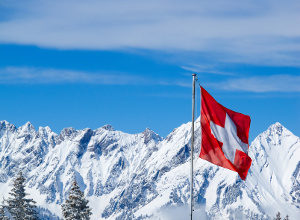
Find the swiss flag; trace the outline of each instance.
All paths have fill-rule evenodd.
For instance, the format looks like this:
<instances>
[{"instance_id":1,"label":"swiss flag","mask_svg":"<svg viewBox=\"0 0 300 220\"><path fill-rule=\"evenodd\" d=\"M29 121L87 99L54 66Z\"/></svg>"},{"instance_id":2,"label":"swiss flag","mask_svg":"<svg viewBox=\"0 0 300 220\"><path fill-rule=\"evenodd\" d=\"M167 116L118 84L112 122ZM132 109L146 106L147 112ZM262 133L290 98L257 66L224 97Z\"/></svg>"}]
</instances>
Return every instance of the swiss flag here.
<instances>
[{"instance_id":1,"label":"swiss flag","mask_svg":"<svg viewBox=\"0 0 300 220\"><path fill-rule=\"evenodd\" d=\"M202 139L200 157L201 158L219 166L235 171L240 175L241 179L245 180L252 161L248 154L249 145L248 140L250 124L251 120L249 116L233 111L221 105L201 86L201 121Z\"/></svg>"}]
</instances>

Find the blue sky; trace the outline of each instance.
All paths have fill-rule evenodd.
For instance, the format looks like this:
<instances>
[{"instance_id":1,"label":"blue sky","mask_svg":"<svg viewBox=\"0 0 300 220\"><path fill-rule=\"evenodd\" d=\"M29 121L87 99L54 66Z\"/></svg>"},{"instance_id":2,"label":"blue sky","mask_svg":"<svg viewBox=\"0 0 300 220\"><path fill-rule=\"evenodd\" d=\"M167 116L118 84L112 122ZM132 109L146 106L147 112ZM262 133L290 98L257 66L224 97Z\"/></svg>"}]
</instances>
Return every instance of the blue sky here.
<instances>
[{"instance_id":1,"label":"blue sky","mask_svg":"<svg viewBox=\"0 0 300 220\"><path fill-rule=\"evenodd\" d=\"M122 1L76 1L60 0L46 1L30 0L25 2L2 0L0 4L0 93L2 97L0 112L0 120L6 120L19 126L30 120L35 127L49 125L56 133L65 127L74 127L78 129L89 127L94 129L106 124L112 124L116 129L131 133L142 132L147 126L164 137L175 128L191 119L191 74L196 71L199 75L199 81L219 102L227 107L251 116L252 120L250 135L251 140L271 124L278 121L297 135L300 136L300 30L298 26L300 19L300 3L292 0L282 1L193 1L160 0L148 1L127 0L126 4ZM199 94L196 104L199 108ZM195 112L199 115L199 109Z\"/></svg>"}]
</instances>

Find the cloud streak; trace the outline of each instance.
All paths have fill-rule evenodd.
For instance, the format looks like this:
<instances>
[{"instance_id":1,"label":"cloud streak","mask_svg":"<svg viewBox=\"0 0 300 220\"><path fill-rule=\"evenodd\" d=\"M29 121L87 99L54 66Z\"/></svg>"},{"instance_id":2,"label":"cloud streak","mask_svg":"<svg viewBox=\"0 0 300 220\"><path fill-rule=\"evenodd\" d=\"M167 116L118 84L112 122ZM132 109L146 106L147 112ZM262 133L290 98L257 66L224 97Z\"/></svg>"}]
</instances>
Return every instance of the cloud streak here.
<instances>
[{"instance_id":1,"label":"cloud streak","mask_svg":"<svg viewBox=\"0 0 300 220\"><path fill-rule=\"evenodd\" d=\"M148 85L171 86L185 87L187 88L191 87L191 82L185 78L154 78L145 76L116 72L89 72L69 70L59 69L27 68L29 67L8 67L0 69L0 84L87 84L110 85L138 85L143 86ZM226 80L215 82L206 81L205 86L219 90L228 91L240 91L260 93L271 92L300 92L300 75L269 75L267 76L259 76L239 78L235 76L228 76Z\"/></svg>"},{"instance_id":2,"label":"cloud streak","mask_svg":"<svg viewBox=\"0 0 300 220\"><path fill-rule=\"evenodd\" d=\"M154 77L118 72L105 71L101 72L92 72L71 70L61 69L47 69L43 68L23 67L17 67L11 66L0 69L0 84L86 84L109 85L137 85L141 86L150 85L169 86L189 87L191 83L187 83L185 79L173 78Z\"/></svg>"},{"instance_id":3,"label":"cloud streak","mask_svg":"<svg viewBox=\"0 0 300 220\"><path fill-rule=\"evenodd\" d=\"M271 75L269 76L259 76L244 78L239 78L235 79L235 78L220 82L216 83L208 83L209 86L218 89L232 91L241 91L261 93L264 92L300 92L300 75Z\"/></svg>"},{"instance_id":4,"label":"cloud streak","mask_svg":"<svg viewBox=\"0 0 300 220\"><path fill-rule=\"evenodd\" d=\"M217 75L232 76L236 74L230 72L220 71L216 70L213 66L202 65L194 64L195 65L183 66L181 68L190 72L198 73L205 74Z\"/></svg>"},{"instance_id":5,"label":"cloud streak","mask_svg":"<svg viewBox=\"0 0 300 220\"><path fill-rule=\"evenodd\" d=\"M148 83L148 79L144 77L133 75L126 74L122 73L110 73L108 72L104 73L94 72L96 73L88 72L83 72L70 70L48 69L35 68L19 67L7 67L0 70L0 84L49 84L72 83L99 84L104 85L131 85L146 84Z\"/></svg>"},{"instance_id":6,"label":"cloud streak","mask_svg":"<svg viewBox=\"0 0 300 220\"><path fill-rule=\"evenodd\" d=\"M256 1L243 1L227 0L215 1L193 0L186 2L175 0L155 0L151 1L129 0L125 2L120 0L104 1L89 0L85 1L56 0L46 1L29 0L21 4L17 1L4 1L0 4L0 14L7 14L0 16L0 42L7 43L27 44L48 47L71 49L118 49L135 48L156 50L197 51L220 53L225 55L222 59L226 61L235 61L246 60L254 62L287 63L291 65L297 65L299 59L290 53L300 52L300 31L298 25L300 18L300 2L295 0L281 1L272 0ZM10 11L10 13L1 13L5 11Z\"/></svg>"}]
</instances>

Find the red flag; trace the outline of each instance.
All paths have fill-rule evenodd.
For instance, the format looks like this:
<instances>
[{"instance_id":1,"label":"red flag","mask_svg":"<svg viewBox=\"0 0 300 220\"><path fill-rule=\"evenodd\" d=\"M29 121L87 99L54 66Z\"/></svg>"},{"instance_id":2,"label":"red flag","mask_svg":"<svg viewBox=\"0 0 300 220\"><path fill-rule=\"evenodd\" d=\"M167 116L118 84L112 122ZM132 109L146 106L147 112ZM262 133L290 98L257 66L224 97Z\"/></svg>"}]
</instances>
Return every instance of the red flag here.
<instances>
[{"instance_id":1,"label":"red flag","mask_svg":"<svg viewBox=\"0 0 300 220\"><path fill-rule=\"evenodd\" d=\"M201 121L202 139L200 157L212 163L234 171L240 175L241 179L245 180L252 161L248 154L249 143L248 142L250 123L251 120L249 116L233 111L223 106L216 101L205 89L201 87Z\"/></svg>"}]
</instances>

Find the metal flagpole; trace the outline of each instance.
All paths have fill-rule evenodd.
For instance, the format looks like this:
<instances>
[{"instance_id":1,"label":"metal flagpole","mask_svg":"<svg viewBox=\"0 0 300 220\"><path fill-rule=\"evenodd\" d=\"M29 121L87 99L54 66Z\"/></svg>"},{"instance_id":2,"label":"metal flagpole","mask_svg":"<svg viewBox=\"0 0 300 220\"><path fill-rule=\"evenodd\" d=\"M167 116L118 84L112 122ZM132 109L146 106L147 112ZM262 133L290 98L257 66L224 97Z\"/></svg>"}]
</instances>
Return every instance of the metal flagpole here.
<instances>
[{"instance_id":1,"label":"metal flagpole","mask_svg":"<svg viewBox=\"0 0 300 220\"><path fill-rule=\"evenodd\" d=\"M192 97L192 127L191 144L191 158L190 183L190 218L192 220L193 218L193 158L194 140L194 122L195 104L195 86L196 74L192 74L193 78L193 82Z\"/></svg>"}]
</instances>

